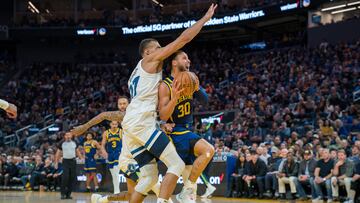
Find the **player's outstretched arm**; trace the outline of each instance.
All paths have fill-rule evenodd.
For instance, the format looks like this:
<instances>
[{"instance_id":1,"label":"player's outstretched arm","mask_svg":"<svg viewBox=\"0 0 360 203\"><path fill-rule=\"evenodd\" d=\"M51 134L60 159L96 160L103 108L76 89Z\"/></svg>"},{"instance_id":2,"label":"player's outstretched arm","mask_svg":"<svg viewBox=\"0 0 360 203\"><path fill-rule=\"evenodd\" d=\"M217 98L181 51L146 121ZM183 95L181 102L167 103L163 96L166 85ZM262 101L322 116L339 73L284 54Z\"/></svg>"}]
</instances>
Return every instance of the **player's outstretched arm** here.
<instances>
[{"instance_id":1,"label":"player's outstretched arm","mask_svg":"<svg viewBox=\"0 0 360 203\"><path fill-rule=\"evenodd\" d=\"M7 101L0 99L0 109L2 109L6 111L8 117L11 118L16 118L17 116L17 107L13 104L7 102Z\"/></svg>"},{"instance_id":2,"label":"player's outstretched arm","mask_svg":"<svg viewBox=\"0 0 360 203\"><path fill-rule=\"evenodd\" d=\"M180 49L186 44L190 42L200 31L206 22L210 20L212 17L216 8L217 8L217 4L212 4L209 8L206 14L192 26L191 27L186 29L177 39L164 47L161 48L157 50L153 53L144 58L144 60L155 61L163 61L175 52Z\"/></svg>"},{"instance_id":3,"label":"player's outstretched arm","mask_svg":"<svg viewBox=\"0 0 360 203\"><path fill-rule=\"evenodd\" d=\"M120 111L110 111L108 112L103 112L96 116L86 123L82 125L75 127L71 131L72 134L76 136L78 136L84 133L90 128L93 126L94 126L105 120L113 121L117 121L121 123L123 119L125 113Z\"/></svg>"},{"instance_id":4,"label":"player's outstretched arm","mask_svg":"<svg viewBox=\"0 0 360 203\"><path fill-rule=\"evenodd\" d=\"M209 99L205 89L201 87L200 86L199 90L194 92L194 94L193 94L195 99L199 101L200 101L201 104L205 106L207 106L209 102Z\"/></svg>"}]
</instances>

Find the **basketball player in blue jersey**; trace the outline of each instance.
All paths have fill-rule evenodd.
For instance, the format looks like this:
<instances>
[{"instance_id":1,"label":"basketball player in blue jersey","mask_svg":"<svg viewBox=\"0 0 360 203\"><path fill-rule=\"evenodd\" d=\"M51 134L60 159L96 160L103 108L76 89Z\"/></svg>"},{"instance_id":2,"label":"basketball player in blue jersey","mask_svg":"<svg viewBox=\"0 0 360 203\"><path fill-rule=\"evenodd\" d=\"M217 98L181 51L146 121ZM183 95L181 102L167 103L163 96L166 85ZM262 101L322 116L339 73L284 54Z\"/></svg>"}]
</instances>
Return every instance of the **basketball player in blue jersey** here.
<instances>
[{"instance_id":1,"label":"basketball player in blue jersey","mask_svg":"<svg viewBox=\"0 0 360 203\"><path fill-rule=\"evenodd\" d=\"M157 183L158 177L156 160L159 159L167 166L168 170L161 184L160 193L157 202L163 203L168 201L174 190L178 179L185 167L184 163L177 153L175 147L170 141L166 134L158 130L156 126L158 99L158 90L159 84L162 79L163 61L192 40L200 31L207 21L209 21L213 15L217 5L212 4L205 15L191 27L187 29L174 41L162 48L156 39L146 39L142 40L139 47L139 51L142 58L133 71L128 82L131 97L131 101L128 107L122 124L124 132L123 140L123 144L127 146L140 168L140 178L138 183L135 188L135 192L131 196L130 203L138 203L142 202L153 185ZM178 99L181 92L180 85L175 80L172 92L174 99Z\"/></svg>"},{"instance_id":2,"label":"basketball player in blue jersey","mask_svg":"<svg viewBox=\"0 0 360 203\"><path fill-rule=\"evenodd\" d=\"M120 170L118 165L119 163L119 158L122 147L122 129L119 128L119 124L118 121L111 121L110 126L111 128L107 130L103 133L102 138L101 147L103 156L107 159L107 165L111 173L112 177L113 186L114 190L114 194L116 194L120 193L119 182L119 172Z\"/></svg>"},{"instance_id":3,"label":"basketball player in blue jersey","mask_svg":"<svg viewBox=\"0 0 360 203\"><path fill-rule=\"evenodd\" d=\"M169 134L173 142L178 153L187 166L183 173L184 183L184 191L176 198L181 202L187 202L185 203L195 202L196 198L196 181L211 160L214 154L214 148L205 139L201 139L200 136L192 132L193 118L193 97L207 106L208 100L207 92L201 87L197 87L198 89L193 95L187 96L182 96L176 100L172 96L171 92L173 87L173 82L179 73L185 71L189 71L190 61L186 53L180 50L169 57L169 60L171 68L171 76L164 79L159 88L159 109L160 119L169 123L174 123L173 131Z\"/></svg>"},{"instance_id":4,"label":"basketball player in blue jersey","mask_svg":"<svg viewBox=\"0 0 360 203\"><path fill-rule=\"evenodd\" d=\"M90 182L91 184L91 178L93 178L94 185L95 187L95 191L98 191L99 185L98 187L98 182L96 174L96 164L95 155L97 151L97 149L101 149L99 144L95 139L94 141L94 137L93 133L89 132L87 133L86 134L86 141L84 142L85 158L85 166L84 168L86 176L86 188L89 193L91 189Z\"/></svg>"}]
</instances>

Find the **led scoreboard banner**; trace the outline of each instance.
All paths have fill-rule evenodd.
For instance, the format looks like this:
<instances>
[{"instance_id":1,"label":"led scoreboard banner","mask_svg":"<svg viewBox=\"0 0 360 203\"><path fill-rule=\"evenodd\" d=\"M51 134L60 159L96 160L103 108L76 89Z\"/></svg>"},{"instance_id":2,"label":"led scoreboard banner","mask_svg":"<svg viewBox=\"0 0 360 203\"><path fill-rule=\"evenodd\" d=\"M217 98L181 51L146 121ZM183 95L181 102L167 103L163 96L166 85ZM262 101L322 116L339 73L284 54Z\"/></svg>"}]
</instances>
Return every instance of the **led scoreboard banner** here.
<instances>
[{"instance_id":1,"label":"led scoreboard banner","mask_svg":"<svg viewBox=\"0 0 360 203\"><path fill-rule=\"evenodd\" d=\"M103 39L107 39L109 37L117 37L121 36L125 37L140 34L180 31L193 25L196 21L196 19L189 19L189 20L178 22L167 22L134 26L100 26L80 28L76 27L20 27L5 29L0 29L0 35L5 32L4 37L9 30L9 39L19 39L43 37L63 38L66 37L94 37ZM315 6L317 2L310 4L310 0L295 0L288 3L279 4L245 11L238 12L221 16L217 16L209 20L205 25L205 29L219 29L219 26L229 26L241 23L245 24L254 21L259 21L281 16L288 15L293 12L299 12L310 6Z\"/></svg>"},{"instance_id":2,"label":"led scoreboard banner","mask_svg":"<svg viewBox=\"0 0 360 203\"><path fill-rule=\"evenodd\" d=\"M227 15L222 17L215 17L209 20L204 26L207 27L218 25L223 25L236 23L244 21L251 20L263 17L267 17L291 10L299 9L310 5L310 0L306 0L302 1L298 1L293 3L289 3L265 8L239 12L231 15ZM179 22L161 23L145 25L141 25L133 27L122 27L122 33L125 35L137 34L141 33L160 32L175 30L180 29L185 29L191 26L196 23L196 19L186 20L188 21Z\"/></svg>"}]
</instances>

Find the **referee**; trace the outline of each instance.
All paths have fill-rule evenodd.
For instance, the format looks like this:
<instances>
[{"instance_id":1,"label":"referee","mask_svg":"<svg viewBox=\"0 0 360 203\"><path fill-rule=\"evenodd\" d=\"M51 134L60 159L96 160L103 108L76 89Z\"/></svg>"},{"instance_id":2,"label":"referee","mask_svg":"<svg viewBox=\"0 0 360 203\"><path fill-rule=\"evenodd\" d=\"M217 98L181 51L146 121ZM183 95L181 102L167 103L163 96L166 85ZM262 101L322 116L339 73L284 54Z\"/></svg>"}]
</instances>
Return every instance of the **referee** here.
<instances>
[{"instance_id":1,"label":"referee","mask_svg":"<svg viewBox=\"0 0 360 203\"><path fill-rule=\"evenodd\" d=\"M74 185L76 180L76 153L80 151L77 150L77 144L72 139L72 134L70 133L66 133L64 137L64 139L60 144L59 148L56 154L55 161L55 166L56 170L58 167L58 163L62 156L63 159L62 164L63 170L61 186L61 199L72 199L71 194Z\"/></svg>"}]
</instances>

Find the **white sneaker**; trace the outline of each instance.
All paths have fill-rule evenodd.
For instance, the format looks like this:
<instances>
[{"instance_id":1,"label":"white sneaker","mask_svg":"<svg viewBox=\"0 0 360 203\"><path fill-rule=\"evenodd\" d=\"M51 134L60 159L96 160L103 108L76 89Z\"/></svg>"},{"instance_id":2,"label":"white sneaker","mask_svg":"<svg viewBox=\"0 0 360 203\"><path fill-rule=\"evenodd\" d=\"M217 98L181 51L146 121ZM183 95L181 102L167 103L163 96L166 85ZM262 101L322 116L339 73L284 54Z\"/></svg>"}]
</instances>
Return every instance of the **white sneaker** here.
<instances>
[{"instance_id":1,"label":"white sneaker","mask_svg":"<svg viewBox=\"0 0 360 203\"><path fill-rule=\"evenodd\" d=\"M92 194L91 197L91 203L100 203L98 201L102 196L103 195L97 194Z\"/></svg>"},{"instance_id":2,"label":"white sneaker","mask_svg":"<svg viewBox=\"0 0 360 203\"><path fill-rule=\"evenodd\" d=\"M186 188L188 189L184 189L183 191L176 195L176 199L181 203L196 203L196 195L194 195L195 193L193 188Z\"/></svg>"},{"instance_id":3,"label":"white sneaker","mask_svg":"<svg viewBox=\"0 0 360 203\"><path fill-rule=\"evenodd\" d=\"M327 202L328 203L332 203L334 201L332 199L328 199Z\"/></svg>"},{"instance_id":4,"label":"white sneaker","mask_svg":"<svg viewBox=\"0 0 360 203\"><path fill-rule=\"evenodd\" d=\"M212 195L216 189L217 188L211 185L209 185L209 188L208 186L205 192L201 197L202 198L211 198Z\"/></svg>"}]
</instances>

